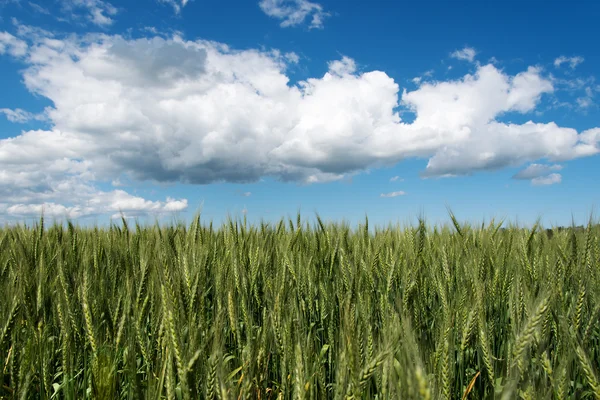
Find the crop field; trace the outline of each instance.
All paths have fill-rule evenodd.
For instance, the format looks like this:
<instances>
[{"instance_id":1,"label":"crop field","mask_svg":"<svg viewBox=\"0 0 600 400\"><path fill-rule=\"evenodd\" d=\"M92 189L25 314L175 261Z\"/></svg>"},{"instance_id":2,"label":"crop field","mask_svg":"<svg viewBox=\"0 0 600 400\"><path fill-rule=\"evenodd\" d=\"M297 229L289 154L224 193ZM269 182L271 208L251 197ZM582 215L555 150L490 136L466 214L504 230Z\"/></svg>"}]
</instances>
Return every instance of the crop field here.
<instances>
[{"instance_id":1,"label":"crop field","mask_svg":"<svg viewBox=\"0 0 600 400\"><path fill-rule=\"evenodd\" d=\"M444 399L600 399L600 226L591 221L584 229L529 229L492 222L473 227L461 223L450 213L449 225L433 227L422 220L413 226L369 229L367 219L354 230L344 223L283 219L277 224L250 225L231 218L219 228L202 222L199 216L189 225L175 222L167 226L128 226L126 219L102 228L82 228L71 224L44 226L44 222L0 228L0 397L26 399Z\"/></svg>"}]
</instances>

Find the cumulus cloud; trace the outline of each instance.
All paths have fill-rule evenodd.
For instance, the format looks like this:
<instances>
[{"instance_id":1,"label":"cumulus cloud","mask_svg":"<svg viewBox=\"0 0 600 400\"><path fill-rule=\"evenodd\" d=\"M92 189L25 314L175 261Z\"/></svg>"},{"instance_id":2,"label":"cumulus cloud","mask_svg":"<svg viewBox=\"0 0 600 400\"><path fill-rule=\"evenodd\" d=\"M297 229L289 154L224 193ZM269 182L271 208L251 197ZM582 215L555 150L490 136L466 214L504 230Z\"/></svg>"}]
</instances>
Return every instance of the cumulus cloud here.
<instances>
[{"instance_id":1,"label":"cumulus cloud","mask_svg":"<svg viewBox=\"0 0 600 400\"><path fill-rule=\"evenodd\" d=\"M399 181L397 182L402 182L405 180L403 179L398 176L393 176L395 177L390 178L390 182L394 182Z\"/></svg>"},{"instance_id":2,"label":"cumulus cloud","mask_svg":"<svg viewBox=\"0 0 600 400\"><path fill-rule=\"evenodd\" d=\"M532 179L531 183L534 185L538 186L543 185L551 185L561 183L562 177L559 173L553 173L547 176Z\"/></svg>"},{"instance_id":3,"label":"cumulus cloud","mask_svg":"<svg viewBox=\"0 0 600 400\"><path fill-rule=\"evenodd\" d=\"M66 144L78 140L75 136L55 132L38 130L26 132L17 137L0 140L0 217L17 218L39 216L42 210L48 217L75 218L107 214L124 211L129 215L159 214L187 209L187 200L169 198L165 201L150 201L121 190L105 191L99 190L94 183L95 175L91 169L92 163L79 157L76 147L81 146L82 142L70 149L65 148Z\"/></svg>"},{"instance_id":4,"label":"cumulus cloud","mask_svg":"<svg viewBox=\"0 0 600 400\"><path fill-rule=\"evenodd\" d=\"M450 57L461 60L464 60L469 62L473 62L475 58L476 54L476 50L470 47L465 47L464 49L458 50L455 51L450 54Z\"/></svg>"},{"instance_id":5,"label":"cumulus cloud","mask_svg":"<svg viewBox=\"0 0 600 400\"><path fill-rule=\"evenodd\" d=\"M557 171L562 170L563 166L556 164L552 165L538 164L533 163L513 176L513 179L525 180L529 180L549 175L553 171Z\"/></svg>"},{"instance_id":6,"label":"cumulus cloud","mask_svg":"<svg viewBox=\"0 0 600 400\"><path fill-rule=\"evenodd\" d=\"M579 56L569 57L564 56L560 56L554 60L554 66L558 68L563 64L568 64L572 70L573 69L574 69L580 64L584 61L584 58Z\"/></svg>"},{"instance_id":7,"label":"cumulus cloud","mask_svg":"<svg viewBox=\"0 0 600 400\"><path fill-rule=\"evenodd\" d=\"M16 137L0 140L0 198L5 204L4 213L13 205L53 203L75 208L72 213L112 212L109 199L85 212L89 198L122 198L126 191L101 192L95 182L110 182L118 179L205 184L216 182L255 182L266 175L282 181L313 183L340 180L371 167L394 165L410 157L429 159L422 176L431 177L464 175L479 171L518 166L542 159L557 162L597 154L600 150L600 129L581 132L549 122L505 123L497 119L508 113L529 113L535 110L542 96L554 90L553 83L535 66L511 76L491 64L476 66L475 72L454 80L422 83L415 91L401 90L398 84L383 71L359 72L352 57L329 62L327 73L291 85L286 69L295 61L277 51L235 50L223 44L201 40L189 41L178 36L131 39L108 35L70 36L66 38L31 37L24 56L23 80L28 90L53 102L46 114L51 126L50 130L28 131ZM140 200L128 200L138 212L163 212L176 206L172 203ZM398 108L415 114L411 123L402 121Z\"/></svg>"},{"instance_id":8,"label":"cumulus cloud","mask_svg":"<svg viewBox=\"0 0 600 400\"><path fill-rule=\"evenodd\" d=\"M331 14L324 11L322 5L306 0L261 0L258 5L264 13L269 16L283 21L280 24L281 27L291 27L303 24L307 18L312 17L310 24L310 28L323 28L323 20Z\"/></svg>"},{"instance_id":9,"label":"cumulus cloud","mask_svg":"<svg viewBox=\"0 0 600 400\"><path fill-rule=\"evenodd\" d=\"M405 195L406 193L403 191L393 191L395 192L386 193L382 193L381 192L380 197L385 198L391 198Z\"/></svg>"},{"instance_id":10,"label":"cumulus cloud","mask_svg":"<svg viewBox=\"0 0 600 400\"><path fill-rule=\"evenodd\" d=\"M141 216L151 214L158 214L185 210L189 206L186 199L180 200L169 198L164 202L147 200L140 197L131 195L121 190L117 190L109 192L94 191L87 187L86 196L77 195L79 203L70 205L58 204L52 201L40 203L20 203L14 204L0 203L0 214L10 217L39 217L43 212L45 216L56 218L76 218L122 212L129 216Z\"/></svg>"}]
</instances>

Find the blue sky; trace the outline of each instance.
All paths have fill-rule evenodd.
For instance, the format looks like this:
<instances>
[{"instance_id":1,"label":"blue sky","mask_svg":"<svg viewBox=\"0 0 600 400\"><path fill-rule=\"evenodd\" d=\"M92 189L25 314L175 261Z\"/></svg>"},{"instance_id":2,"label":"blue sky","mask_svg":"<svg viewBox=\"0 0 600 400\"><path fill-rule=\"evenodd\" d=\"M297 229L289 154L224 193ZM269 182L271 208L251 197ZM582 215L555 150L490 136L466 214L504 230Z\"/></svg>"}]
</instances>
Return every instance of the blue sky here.
<instances>
[{"instance_id":1,"label":"blue sky","mask_svg":"<svg viewBox=\"0 0 600 400\"><path fill-rule=\"evenodd\" d=\"M271 221L300 212L311 219L316 211L327 220L362 221L367 214L373 224L410 223L423 213L431 223L448 221L447 206L462 220L477 222L495 217L530 225L540 216L546 226L585 222L599 204L600 138L600 55L597 48L599 3L591 1L505 1L422 2L270 0L242 1L191 0L133 1L74 0L0 0L0 223L38 217L43 207L46 216L75 219L83 223L104 223L120 212L144 220L190 218L200 208L205 219L220 223L227 215L246 216L250 222Z\"/></svg>"}]
</instances>

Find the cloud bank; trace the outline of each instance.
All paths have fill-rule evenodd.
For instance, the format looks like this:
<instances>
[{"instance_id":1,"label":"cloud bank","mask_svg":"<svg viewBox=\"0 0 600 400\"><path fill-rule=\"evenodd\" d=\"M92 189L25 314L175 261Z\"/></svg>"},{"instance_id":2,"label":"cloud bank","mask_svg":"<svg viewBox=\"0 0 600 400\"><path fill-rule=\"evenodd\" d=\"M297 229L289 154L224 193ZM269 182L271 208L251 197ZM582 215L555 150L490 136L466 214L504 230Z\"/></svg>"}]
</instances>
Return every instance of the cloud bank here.
<instances>
[{"instance_id":1,"label":"cloud bank","mask_svg":"<svg viewBox=\"0 0 600 400\"><path fill-rule=\"evenodd\" d=\"M359 72L353 59L346 57L330 62L326 74L293 84L285 71L293 61L278 51L234 50L221 43L186 40L178 36L131 39L109 35L70 36L65 38L34 36L18 38L6 33L0 35L3 52L24 62L23 81L30 93L49 99L53 105L45 111L51 129L24 132L16 137L0 140L0 214L21 215L39 210L42 204L52 204L54 212L82 216L128 208L130 213L161 212L186 209L185 200L149 201L119 190L108 192L97 189L99 183L124 180L198 184L217 182L255 182L267 175L283 181L314 183L338 180L369 168L393 165L412 157L429 159L422 177L467 175L479 171L513 167L540 160L559 162L597 154L600 150L600 128L581 132L549 122L504 123L498 119L508 113L526 114L535 110L542 96L555 89L539 68L531 67L511 76L491 64L477 66L475 72L454 80L422 83L415 91L400 90L399 85L383 71ZM415 118L411 123L403 121L397 109L411 110Z\"/></svg>"}]
</instances>

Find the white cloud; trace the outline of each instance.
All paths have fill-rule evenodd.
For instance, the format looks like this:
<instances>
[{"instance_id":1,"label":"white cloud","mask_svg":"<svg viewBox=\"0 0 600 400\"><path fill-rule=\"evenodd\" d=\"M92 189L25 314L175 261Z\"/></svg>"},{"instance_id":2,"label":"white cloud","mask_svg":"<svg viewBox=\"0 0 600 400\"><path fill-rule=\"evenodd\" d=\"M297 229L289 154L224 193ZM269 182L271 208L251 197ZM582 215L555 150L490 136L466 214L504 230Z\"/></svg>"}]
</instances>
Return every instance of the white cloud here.
<instances>
[{"instance_id":1,"label":"white cloud","mask_svg":"<svg viewBox=\"0 0 600 400\"><path fill-rule=\"evenodd\" d=\"M380 197L385 198L391 198L405 195L406 193L403 191L393 191L395 192L386 193L382 193L381 192Z\"/></svg>"},{"instance_id":2,"label":"white cloud","mask_svg":"<svg viewBox=\"0 0 600 400\"><path fill-rule=\"evenodd\" d=\"M157 0L160 2L171 6L174 10L175 14L180 14L181 10L186 6L189 1L187 0Z\"/></svg>"},{"instance_id":3,"label":"white cloud","mask_svg":"<svg viewBox=\"0 0 600 400\"><path fill-rule=\"evenodd\" d=\"M555 165L537 164L533 163L513 176L513 179L526 180L530 180L532 185L538 186L543 185L549 185L561 183L562 176L559 174L552 171L559 171L563 169L563 165L553 164Z\"/></svg>"},{"instance_id":4,"label":"white cloud","mask_svg":"<svg viewBox=\"0 0 600 400\"><path fill-rule=\"evenodd\" d=\"M579 107L583 109L586 109L591 107L595 104L593 99L594 95L592 88L588 86L588 87L585 88L585 95L577 98L576 101Z\"/></svg>"},{"instance_id":5,"label":"white cloud","mask_svg":"<svg viewBox=\"0 0 600 400\"><path fill-rule=\"evenodd\" d=\"M469 62L473 62L477 53L476 50L470 47L465 47L464 49L458 50L455 51L450 54L450 57L461 60L464 60Z\"/></svg>"},{"instance_id":6,"label":"white cloud","mask_svg":"<svg viewBox=\"0 0 600 400\"><path fill-rule=\"evenodd\" d=\"M433 76L434 72L434 70L429 70L425 72L424 72L422 76L415 77L411 79L411 83L412 82L417 85L421 84L425 79L426 78L430 78Z\"/></svg>"},{"instance_id":7,"label":"white cloud","mask_svg":"<svg viewBox=\"0 0 600 400\"><path fill-rule=\"evenodd\" d=\"M395 177L390 178L390 182L402 182L405 180L403 179L398 176L393 176Z\"/></svg>"},{"instance_id":8,"label":"white cloud","mask_svg":"<svg viewBox=\"0 0 600 400\"><path fill-rule=\"evenodd\" d=\"M29 6L35 11L42 14L49 15L51 14L49 10L43 7L36 3L30 1L29 3L28 1Z\"/></svg>"},{"instance_id":9,"label":"white cloud","mask_svg":"<svg viewBox=\"0 0 600 400\"><path fill-rule=\"evenodd\" d=\"M70 13L71 18L78 19L82 16L78 13L83 13L85 18L96 26L105 27L112 25L114 21L111 17L115 16L119 10L110 3L102 0L61 0L61 3L65 11Z\"/></svg>"},{"instance_id":10,"label":"white cloud","mask_svg":"<svg viewBox=\"0 0 600 400\"><path fill-rule=\"evenodd\" d=\"M111 192L95 191L89 191L85 197L79 197L79 204L65 206L52 201L35 203L19 203L10 205L5 203L0 203L0 213L6 216L19 218L26 217L39 217L43 211L45 216L56 218L75 218L124 212L129 216L141 216L151 214L155 215L185 210L189 206L186 199L178 200L167 197L167 202L150 201L137 196L133 196L121 190L115 190Z\"/></svg>"},{"instance_id":11,"label":"white cloud","mask_svg":"<svg viewBox=\"0 0 600 400\"><path fill-rule=\"evenodd\" d=\"M329 73L339 77L348 76L354 74L356 71L356 65L354 60L344 55L341 60L337 60L329 62L328 65Z\"/></svg>"},{"instance_id":12,"label":"white cloud","mask_svg":"<svg viewBox=\"0 0 600 400\"><path fill-rule=\"evenodd\" d=\"M188 203L187 199L178 200L173 198L167 197L167 200L163 207L164 211L182 211L188 208Z\"/></svg>"},{"instance_id":13,"label":"white cloud","mask_svg":"<svg viewBox=\"0 0 600 400\"><path fill-rule=\"evenodd\" d=\"M310 24L310 28L323 28L323 20L331 14L326 12L320 4L311 2L307 0L261 0L258 5L266 15L283 21L280 24L281 27L292 27L302 24L308 17L312 16Z\"/></svg>"},{"instance_id":14,"label":"white cloud","mask_svg":"<svg viewBox=\"0 0 600 400\"><path fill-rule=\"evenodd\" d=\"M83 147L84 143L74 136L52 131L28 131L17 137L0 140L0 216L19 218L40 215L42 208L47 216L77 218L87 216L107 214L123 211L133 215L158 214L185 209L188 200L182 199L177 200L168 198L166 202L150 201L137 196L133 196L121 190L115 190L108 192L97 189L94 184L95 176L92 170L92 162L80 159L78 152L84 155ZM66 144L79 142L68 150Z\"/></svg>"},{"instance_id":15,"label":"white cloud","mask_svg":"<svg viewBox=\"0 0 600 400\"><path fill-rule=\"evenodd\" d=\"M69 218L75 218L79 217L79 209L76 207L66 207L60 204L56 204L51 202L52 203L40 204L18 204L7 207L3 211L10 216L20 217L29 216L35 216L39 217L42 213L47 217L56 218L64 217ZM0 210L2 210L2 204L0 204Z\"/></svg>"},{"instance_id":16,"label":"white cloud","mask_svg":"<svg viewBox=\"0 0 600 400\"><path fill-rule=\"evenodd\" d=\"M576 101L579 107L583 108L583 109L591 107L594 104L592 99L589 97L580 97L576 99Z\"/></svg>"},{"instance_id":17,"label":"white cloud","mask_svg":"<svg viewBox=\"0 0 600 400\"><path fill-rule=\"evenodd\" d=\"M32 119L32 113L30 113L21 109L16 109L14 110L6 108L0 108L0 114L4 114L8 120L12 122L23 123L28 121Z\"/></svg>"},{"instance_id":18,"label":"white cloud","mask_svg":"<svg viewBox=\"0 0 600 400\"><path fill-rule=\"evenodd\" d=\"M423 83L414 91L400 91L398 84L383 71L358 72L354 60L348 57L330 62L326 73L291 86L286 71L292 60L278 52L253 50L236 51L220 43L155 37L132 40L110 35L88 35L64 39L33 37L24 57L23 82L32 93L49 99L53 105L46 113L52 129L26 132L14 138L0 140L0 197L6 206L53 203L86 210L88 198L105 198L89 211L72 211L84 215L90 212L113 212L109 198L119 198L140 212L160 212L175 206L125 196L125 191L100 192L95 184L119 179L204 184L215 182L254 182L267 175L283 181L310 183L340 180L371 167L390 166L412 157L429 159L423 177L453 176L519 165L545 159L555 163L600 152L600 129L581 132L549 122L509 124L497 120L507 112L528 113L535 111L542 95L553 91L553 83L534 67L510 76L491 64L476 66L476 72L455 80ZM415 113L414 122L403 122L398 111L398 105Z\"/></svg>"},{"instance_id":19,"label":"white cloud","mask_svg":"<svg viewBox=\"0 0 600 400\"><path fill-rule=\"evenodd\" d=\"M513 179L529 180L541 177L549 174L553 171L557 171L562 170L563 166L556 164L552 165L536 164L535 163L530 165L513 176Z\"/></svg>"},{"instance_id":20,"label":"white cloud","mask_svg":"<svg viewBox=\"0 0 600 400\"><path fill-rule=\"evenodd\" d=\"M14 57L21 57L26 55L28 48L28 46L26 42L18 38L7 32L0 32L0 56L6 53Z\"/></svg>"},{"instance_id":21,"label":"white cloud","mask_svg":"<svg viewBox=\"0 0 600 400\"><path fill-rule=\"evenodd\" d=\"M531 183L534 185L538 186L543 185L551 185L561 183L562 177L559 173L553 173L547 176L532 179Z\"/></svg>"},{"instance_id":22,"label":"white cloud","mask_svg":"<svg viewBox=\"0 0 600 400\"><path fill-rule=\"evenodd\" d=\"M298 64L300 60L300 58L296 53L292 52L287 52L289 53L285 53L284 56L289 62L294 64Z\"/></svg>"},{"instance_id":23,"label":"white cloud","mask_svg":"<svg viewBox=\"0 0 600 400\"><path fill-rule=\"evenodd\" d=\"M578 65L584 61L584 58L579 56L569 57L564 56L560 56L554 60L554 66L558 68L563 64L569 64L569 65L571 69L575 69L577 65Z\"/></svg>"},{"instance_id":24,"label":"white cloud","mask_svg":"<svg viewBox=\"0 0 600 400\"><path fill-rule=\"evenodd\" d=\"M16 109L0 108L0 114L4 114L9 121L17 123L23 123L27 122L31 120L38 120L40 121L45 119L45 116L42 114L34 114L26 111L19 108Z\"/></svg>"}]
</instances>

